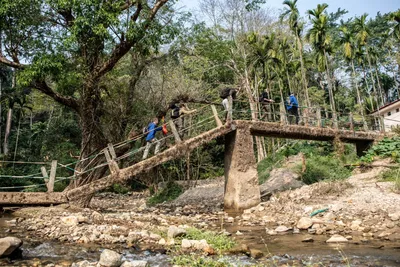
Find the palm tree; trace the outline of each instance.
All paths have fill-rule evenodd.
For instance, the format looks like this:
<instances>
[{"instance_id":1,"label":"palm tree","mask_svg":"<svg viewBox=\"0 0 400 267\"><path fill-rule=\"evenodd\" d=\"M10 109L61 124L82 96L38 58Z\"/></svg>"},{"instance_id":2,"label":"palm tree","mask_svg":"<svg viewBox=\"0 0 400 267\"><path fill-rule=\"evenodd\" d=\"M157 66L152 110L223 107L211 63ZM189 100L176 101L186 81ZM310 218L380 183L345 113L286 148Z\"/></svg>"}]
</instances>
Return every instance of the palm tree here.
<instances>
[{"instance_id":1,"label":"palm tree","mask_svg":"<svg viewBox=\"0 0 400 267\"><path fill-rule=\"evenodd\" d=\"M357 32L356 36L358 43L360 47L364 47L368 63L370 70L372 70L372 65L370 56L369 52L368 39L371 35L371 32L367 24L367 18L368 14L364 14L360 17L356 17L354 23L354 31ZM373 74L371 74L372 85L375 97L376 96L377 98L377 92L375 79Z\"/></svg>"},{"instance_id":2,"label":"palm tree","mask_svg":"<svg viewBox=\"0 0 400 267\"><path fill-rule=\"evenodd\" d=\"M326 71L328 86L329 98L332 111L333 115L333 119L335 124L337 123L336 114L335 102L333 94L333 87L335 86L330 75L330 70L329 63L328 54L332 49L331 43L332 39L329 33L329 20L327 15L325 11L328 6L327 4L318 4L316 9L307 11L312 22L312 28L308 32L306 36L313 48L315 52L317 65L319 65L320 69Z\"/></svg>"},{"instance_id":3,"label":"palm tree","mask_svg":"<svg viewBox=\"0 0 400 267\"><path fill-rule=\"evenodd\" d=\"M286 0L282 3L285 7L284 12L280 16L281 21L287 18L289 26L291 30L295 36L297 41L297 45L299 52L301 67L302 82L303 88L305 95L307 106L310 106L310 103L308 91L308 84L306 78L306 72L304 64L303 55L303 44L300 36L303 29L303 24L299 20L300 18L299 11L296 5L298 0Z\"/></svg>"},{"instance_id":4,"label":"palm tree","mask_svg":"<svg viewBox=\"0 0 400 267\"><path fill-rule=\"evenodd\" d=\"M339 29L341 35L339 37L339 41L342 47L343 51L342 50L345 60L349 63L350 63L352 70L352 76L351 74L353 86L355 86L357 94L357 100L361 113L363 124L364 130L367 130L367 126L364 115L364 110L362 106L360 90L359 89L358 83L355 79L356 75L354 63L354 59L355 55L356 47L355 48L356 43L353 37L354 33L349 30L345 25L342 25Z\"/></svg>"},{"instance_id":5,"label":"palm tree","mask_svg":"<svg viewBox=\"0 0 400 267\"><path fill-rule=\"evenodd\" d=\"M391 13L389 17L391 20L391 34L396 38L399 40L400 40L400 9L395 12Z\"/></svg>"}]
</instances>

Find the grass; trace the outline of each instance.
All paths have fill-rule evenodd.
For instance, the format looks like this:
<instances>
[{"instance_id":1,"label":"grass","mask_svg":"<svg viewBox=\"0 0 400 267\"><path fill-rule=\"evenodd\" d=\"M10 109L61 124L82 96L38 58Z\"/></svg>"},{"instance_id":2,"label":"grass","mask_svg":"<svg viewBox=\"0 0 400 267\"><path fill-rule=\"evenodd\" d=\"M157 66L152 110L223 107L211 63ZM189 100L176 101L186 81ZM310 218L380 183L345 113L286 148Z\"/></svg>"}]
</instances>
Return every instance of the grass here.
<instances>
[{"instance_id":1,"label":"grass","mask_svg":"<svg viewBox=\"0 0 400 267\"><path fill-rule=\"evenodd\" d=\"M385 181L390 181L394 182L394 191L396 192L400 192L400 168L396 168L398 169L391 169L385 172L381 175L381 178Z\"/></svg>"},{"instance_id":2,"label":"grass","mask_svg":"<svg viewBox=\"0 0 400 267\"><path fill-rule=\"evenodd\" d=\"M269 179L270 175L270 172L275 168L279 168L282 164L283 160L284 162L285 157L283 153L278 153L273 156L268 157L258 163L257 170L258 170L259 184L262 184Z\"/></svg>"},{"instance_id":3,"label":"grass","mask_svg":"<svg viewBox=\"0 0 400 267\"><path fill-rule=\"evenodd\" d=\"M183 192L183 187L178 184L173 182L169 182L166 187L163 190L149 198L149 200L147 201L149 205L153 205L164 202L173 200L180 196Z\"/></svg>"},{"instance_id":4,"label":"grass","mask_svg":"<svg viewBox=\"0 0 400 267\"><path fill-rule=\"evenodd\" d=\"M171 263L175 265L181 266L202 267L227 267L234 266L230 264L220 260L216 260L212 258L206 258L193 254L191 255L184 255L176 256L171 259Z\"/></svg>"},{"instance_id":5,"label":"grass","mask_svg":"<svg viewBox=\"0 0 400 267\"><path fill-rule=\"evenodd\" d=\"M219 251L219 252L227 250L232 249L236 244L231 238L225 235L210 231L203 231L196 228L189 228L185 230L187 231L187 233L184 238L186 239L193 240L200 240L205 239L209 245L210 245L215 249ZM182 237L177 240L182 241Z\"/></svg>"}]
</instances>

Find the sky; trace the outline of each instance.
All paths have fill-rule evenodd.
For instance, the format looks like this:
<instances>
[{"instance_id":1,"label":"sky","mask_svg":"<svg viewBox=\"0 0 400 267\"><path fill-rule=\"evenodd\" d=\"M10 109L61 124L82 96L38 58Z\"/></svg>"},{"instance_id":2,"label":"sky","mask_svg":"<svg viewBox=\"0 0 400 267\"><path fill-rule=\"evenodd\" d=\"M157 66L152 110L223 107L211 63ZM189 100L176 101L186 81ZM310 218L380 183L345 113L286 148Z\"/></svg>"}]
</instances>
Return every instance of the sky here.
<instances>
[{"instance_id":1,"label":"sky","mask_svg":"<svg viewBox=\"0 0 400 267\"><path fill-rule=\"evenodd\" d=\"M326 3L329 5L328 12L332 12L336 11L339 7L348 11L349 11L348 16L351 17L355 16L359 16L365 13L369 13L369 17L374 17L379 11L383 14L394 11L400 9L400 0L298 0L297 5L302 16L305 16L305 12L309 9L313 9L316 8L317 4ZM198 6L199 0L178 0L178 6L184 6L186 10L194 11L198 10ZM282 4L283 0L267 0L265 6L275 8L278 12L283 6Z\"/></svg>"}]
</instances>

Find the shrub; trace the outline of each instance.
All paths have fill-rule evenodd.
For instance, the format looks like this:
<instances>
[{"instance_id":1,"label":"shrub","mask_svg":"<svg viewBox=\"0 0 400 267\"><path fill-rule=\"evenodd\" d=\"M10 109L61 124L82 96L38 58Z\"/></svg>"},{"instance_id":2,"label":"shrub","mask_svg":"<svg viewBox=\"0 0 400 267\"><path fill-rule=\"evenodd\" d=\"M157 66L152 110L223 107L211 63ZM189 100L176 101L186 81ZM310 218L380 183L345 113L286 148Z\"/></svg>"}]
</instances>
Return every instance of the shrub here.
<instances>
[{"instance_id":1,"label":"shrub","mask_svg":"<svg viewBox=\"0 0 400 267\"><path fill-rule=\"evenodd\" d=\"M149 205L153 205L167 201L170 201L175 199L184 192L183 187L178 184L174 182L169 182L165 188L150 198L149 197L148 203Z\"/></svg>"},{"instance_id":2,"label":"shrub","mask_svg":"<svg viewBox=\"0 0 400 267\"><path fill-rule=\"evenodd\" d=\"M304 173L301 173L301 176L304 183L309 184L315 183L324 180L338 180L347 178L351 175L351 171L344 167L343 163L338 159L334 157L330 156L312 156L306 160L306 169Z\"/></svg>"},{"instance_id":3,"label":"shrub","mask_svg":"<svg viewBox=\"0 0 400 267\"><path fill-rule=\"evenodd\" d=\"M365 156L364 155L361 159L362 162L371 162L373 161L375 157L392 158L395 162L400 162L400 137L395 137L391 138L386 138L381 141L370 149L368 151Z\"/></svg>"},{"instance_id":4,"label":"shrub","mask_svg":"<svg viewBox=\"0 0 400 267\"><path fill-rule=\"evenodd\" d=\"M231 238L223 234L219 234L214 232L208 231L202 231L198 229L194 228L189 228L185 237L187 239L196 240L200 240L205 239L209 245L210 245L215 249L220 251L224 250L228 250L234 247L235 243Z\"/></svg>"}]
</instances>

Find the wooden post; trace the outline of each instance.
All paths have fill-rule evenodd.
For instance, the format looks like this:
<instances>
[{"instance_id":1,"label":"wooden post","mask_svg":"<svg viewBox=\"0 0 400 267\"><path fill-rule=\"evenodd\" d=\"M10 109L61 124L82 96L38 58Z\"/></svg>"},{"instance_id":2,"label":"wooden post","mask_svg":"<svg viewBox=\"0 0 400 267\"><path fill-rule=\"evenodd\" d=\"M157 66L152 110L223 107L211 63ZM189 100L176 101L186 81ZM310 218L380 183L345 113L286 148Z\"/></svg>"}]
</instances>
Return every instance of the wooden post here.
<instances>
[{"instance_id":1,"label":"wooden post","mask_svg":"<svg viewBox=\"0 0 400 267\"><path fill-rule=\"evenodd\" d=\"M231 94L228 98L228 107L227 122L231 123L233 118L232 109L233 111L233 100Z\"/></svg>"},{"instance_id":2,"label":"wooden post","mask_svg":"<svg viewBox=\"0 0 400 267\"><path fill-rule=\"evenodd\" d=\"M105 150L104 148L104 153L109 167L110 171L112 174L120 172L119 171L119 167L115 159L117 157L113 158L112 152L110 156L110 153L107 147Z\"/></svg>"},{"instance_id":3,"label":"wooden post","mask_svg":"<svg viewBox=\"0 0 400 267\"><path fill-rule=\"evenodd\" d=\"M352 131L354 131L354 126L353 113L350 113L349 115L350 129Z\"/></svg>"},{"instance_id":4,"label":"wooden post","mask_svg":"<svg viewBox=\"0 0 400 267\"><path fill-rule=\"evenodd\" d=\"M280 103L280 121L281 125L286 125L287 123L285 108L285 107L284 103Z\"/></svg>"},{"instance_id":5,"label":"wooden post","mask_svg":"<svg viewBox=\"0 0 400 267\"><path fill-rule=\"evenodd\" d=\"M173 121L170 120L169 123L170 127L175 138L176 143L180 143L182 141Z\"/></svg>"},{"instance_id":6,"label":"wooden post","mask_svg":"<svg viewBox=\"0 0 400 267\"><path fill-rule=\"evenodd\" d=\"M380 130L383 134L385 132L385 128L384 117L383 116L379 116L380 126Z\"/></svg>"},{"instance_id":7,"label":"wooden post","mask_svg":"<svg viewBox=\"0 0 400 267\"><path fill-rule=\"evenodd\" d=\"M47 171L45 167L43 165L41 168L41 172L43 177L46 184L47 189L49 189L48 185L49 179Z\"/></svg>"},{"instance_id":8,"label":"wooden post","mask_svg":"<svg viewBox=\"0 0 400 267\"><path fill-rule=\"evenodd\" d=\"M218 127L222 126L223 125L218 115L218 113L216 109L215 105L211 105L212 111Z\"/></svg>"},{"instance_id":9,"label":"wooden post","mask_svg":"<svg viewBox=\"0 0 400 267\"><path fill-rule=\"evenodd\" d=\"M317 123L317 127L321 128L322 127L322 123L321 108L319 107L317 107L316 112Z\"/></svg>"},{"instance_id":10,"label":"wooden post","mask_svg":"<svg viewBox=\"0 0 400 267\"><path fill-rule=\"evenodd\" d=\"M57 164L57 160L53 160L51 164L50 176L48 184L48 192L50 193L54 191L54 185L56 174Z\"/></svg>"},{"instance_id":11,"label":"wooden post","mask_svg":"<svg viewBox=\"0 0 400 267\"><path fill-rule=\"evenodd\" d=\"M333 127L336 129L338 129L338 120L337 113L335 112L333 112L332 117L333 123Z\"/></svg>"}]
</instances>

